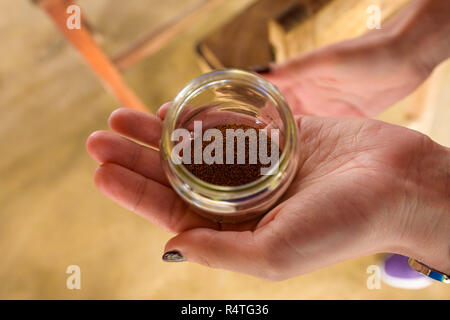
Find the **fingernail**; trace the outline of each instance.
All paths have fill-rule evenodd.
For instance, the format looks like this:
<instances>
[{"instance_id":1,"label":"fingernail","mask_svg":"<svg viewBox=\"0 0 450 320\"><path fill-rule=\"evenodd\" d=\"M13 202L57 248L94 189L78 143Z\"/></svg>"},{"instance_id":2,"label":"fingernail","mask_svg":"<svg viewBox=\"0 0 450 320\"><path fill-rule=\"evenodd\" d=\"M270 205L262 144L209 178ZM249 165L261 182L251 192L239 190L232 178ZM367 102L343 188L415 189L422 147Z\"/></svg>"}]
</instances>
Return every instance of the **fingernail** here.
<instances>
[{"instance_id":1,"label":"fingernail","mask_svg":"<svg viewBox=\"0 0 450 320\"><path fill-rule=\"evenodd\" d=\"M182 254L180 252L176 251L171 251L164 253L164 255L162 257L163 261L170 262L181 262L186 261L186 260Z\"/></svg>"},{"instance_id":2,"label":"fingernail","mask_svg":"<svg viewBox=\"0 0 450 320\"><path fill-rule=\"evenodd\" d=\"M263 74L270 73L270 68L269 66L265 66L255 65L257 66L253 66L249 67L250 70L257 73Z\"/></svg>"}]
</instances>

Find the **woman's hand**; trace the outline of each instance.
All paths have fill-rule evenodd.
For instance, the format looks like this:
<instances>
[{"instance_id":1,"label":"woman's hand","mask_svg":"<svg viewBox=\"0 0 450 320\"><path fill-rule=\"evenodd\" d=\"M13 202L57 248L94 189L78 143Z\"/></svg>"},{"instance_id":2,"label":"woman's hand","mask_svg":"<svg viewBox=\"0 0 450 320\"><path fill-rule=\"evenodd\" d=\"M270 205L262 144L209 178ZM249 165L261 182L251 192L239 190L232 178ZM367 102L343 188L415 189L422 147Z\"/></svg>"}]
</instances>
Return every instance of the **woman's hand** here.
<instances>
[{"instance_id":1,"label":"woman's hand","mask_svg":"<svg viewBox=\"0 0 450 320\"><path fill-rule=\"evenodd\" d=\"M159 110L157 117L137 111L122 109L113 112L109 121L113 133L102 131L92 134L87 141L88 153L101 164L95 174L95 183L103 193L126 208L135 212L161 227L177 235L166 244L167 261L187 260L208 266L227 269L273 280L280 280L358 256L387 251L410 256L438 270L450 273L450 151L417 132L373 120L320 118L308 116L298 117L301 165L298 173L281 202L260 220L238 225L219 225L192 212L170 187L162 170L158 151L132 141L128 138L153 147L158 147L166 105ZM449 1L433 0L417 0L388 24L383 32L372 32L360 38L331 46L274 68L267 78L275 83L287 97L295 113L328 116L373 116L411 92L431 73L432 69L450 54L450 38Z\"/></svg>"},{"instance_id":2,"label":"woman's hand","mask_svg":"<svg viewBox=\"0 0 450 320\"><path fill-rule=\"evenodd\" d=\"M415 90L427 77L428 73L414 65L415 61L406 57L400 58L401 52L397 50L397 44L395 37L387 32L377 33L373 32L361 37L326 47L307 55L289 61L284 64L272 66L270 73L263 75L278 87L293 108L294 113L307 115L334 116L372 117L380 113Z\"/></svg>"},{"instance_id":3,"label":"woman's hand","mask_svg":"<svg viewBox=\"0 0 450 320\"><path fill-rule=\"evenodd\" d=\"M294 113L307 115L369 117L375 116L413 92L431 73L436 66L450 56L450 1L434 0L415 0L379 30L371 31L357 38L328 46L280 65L274 65L269 73L263 75L279 88L293 108Z\"/></svg>"},{"instance_id":4,"label":"woman's hand","mask_svg":"<svg viewBox=\"0 0 450 320\"><path fill-rule=\"evenodd\" d=\"M281 280L351 258L378 252L393 252L412 256L444 272L450 270L448 231L450 227L449 179L450 173L449 150L436 144L420 133L374 120L321 118L306 116L298 118L300 157L299 172L281 202L259 221L248 222L241 225L218 225L192 212L169 186L162 170L158 151L141 145L119 135L123 135L148 145L158 146L162 122L158 117L132 110L120 109L112 113L109 122L114 133L102 131L92 134L87 141L87 148L92 157L101 164L95 174L95 183L103 193L126 208L135 212L161 227L177 235L167 243L165 252L176 252L167 256L169 260L186 260L217 268L222 268L273 280Z\"/></svg>"}]
</instances>

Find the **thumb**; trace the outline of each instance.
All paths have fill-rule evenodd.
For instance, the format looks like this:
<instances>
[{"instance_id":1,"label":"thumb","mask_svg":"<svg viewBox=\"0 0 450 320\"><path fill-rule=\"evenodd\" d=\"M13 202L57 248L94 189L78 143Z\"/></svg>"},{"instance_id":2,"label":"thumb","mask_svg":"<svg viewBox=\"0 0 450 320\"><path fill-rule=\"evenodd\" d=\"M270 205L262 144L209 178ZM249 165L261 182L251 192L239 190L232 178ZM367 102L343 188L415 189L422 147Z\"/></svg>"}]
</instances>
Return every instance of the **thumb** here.
<instances>
[{"instance_id":1,"label":"thumb","mask_svg":"<svg viewBox=\"0 0 450 320\"><path fill-rule=\"evenodd\" d=\"M248 274L262 278L272 279L271 270L265 253L263 241L258 236L256 232L248 231L217 231L212 229L202 228L198 228L188 230L179 234L170 240L166 245L163 260L168 261L186 261L197 263L208 267L224 269Z\"/></svg>"}]
</instances>

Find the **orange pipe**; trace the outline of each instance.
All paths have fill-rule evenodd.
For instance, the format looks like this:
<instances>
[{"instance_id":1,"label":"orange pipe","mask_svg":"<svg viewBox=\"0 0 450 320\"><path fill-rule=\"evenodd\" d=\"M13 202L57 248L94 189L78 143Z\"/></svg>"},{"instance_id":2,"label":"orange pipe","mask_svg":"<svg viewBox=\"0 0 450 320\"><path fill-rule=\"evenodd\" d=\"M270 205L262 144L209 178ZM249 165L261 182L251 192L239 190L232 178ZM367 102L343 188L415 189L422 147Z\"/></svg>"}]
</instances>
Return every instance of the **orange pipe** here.
<instances>
[{"instance_id":1,"label":"orange pipe","mask_svg":"<svg viewBox=\"0 0 450 320\"><path fill-rule=\"evenodd\" d=\"M101 81L105 88L116 97L120 104L126 107L144 111L149 111L145 105L125 83L120 73L108 58L98 46L89 32L81 25L81 29L69 29L66 24L71 14L66 12L67 8L71 5L75 4L73 0L42 0L36 2L51 18L65 38L74 46Z\"/></svg>"}]
</instances>

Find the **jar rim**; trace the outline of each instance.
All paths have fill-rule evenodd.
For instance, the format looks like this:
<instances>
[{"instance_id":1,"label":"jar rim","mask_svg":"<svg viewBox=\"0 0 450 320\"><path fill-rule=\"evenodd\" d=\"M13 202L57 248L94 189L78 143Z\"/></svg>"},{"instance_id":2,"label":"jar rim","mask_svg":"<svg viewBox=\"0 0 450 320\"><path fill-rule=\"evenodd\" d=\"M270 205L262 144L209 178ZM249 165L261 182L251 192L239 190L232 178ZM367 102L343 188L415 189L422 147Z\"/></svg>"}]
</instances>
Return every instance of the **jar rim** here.
<instances>
[{"instance_id":1,"label":"jar rim","mask_svg":"<svg viewBox=\"0 0 450 320\"><path fill-rule=\"evenodd\" d=\"M237 199L242 198L262 192L268 188L275 188L283 173L288 165L292 155L294 155L297 142L297 131L294 119L286 100L275 86L267 80L255 73L237 69L222 69L207 73L202 75L192 80L182 88L170 105L165 117L161 139L161 145L160 149L163 162L167 167L170 172L169 180L177 180L187 184L187 188L211 199ZM196 96L205 89L206 85L217 87L228 81L242 81L255 87L273 102L282 119L285 129L285 144L281 155L278 160L278 168L272 168L272 170L278 170L275 174L264 175L254 181L246 184L235 186L222 186L209 183L193 175L185 166L173 164L171 160L171 147L172 142L170 139L171 134L175 128L176 120L189 100Z\"/></svg>"}]
</instances>

